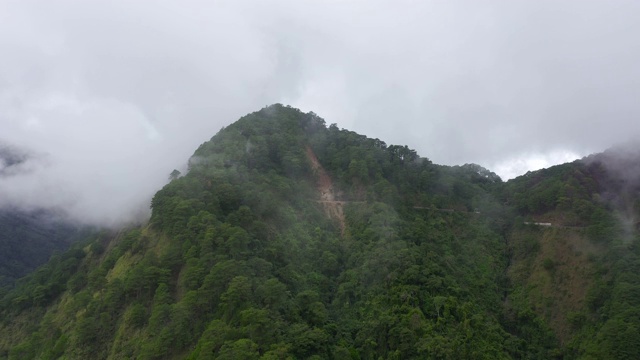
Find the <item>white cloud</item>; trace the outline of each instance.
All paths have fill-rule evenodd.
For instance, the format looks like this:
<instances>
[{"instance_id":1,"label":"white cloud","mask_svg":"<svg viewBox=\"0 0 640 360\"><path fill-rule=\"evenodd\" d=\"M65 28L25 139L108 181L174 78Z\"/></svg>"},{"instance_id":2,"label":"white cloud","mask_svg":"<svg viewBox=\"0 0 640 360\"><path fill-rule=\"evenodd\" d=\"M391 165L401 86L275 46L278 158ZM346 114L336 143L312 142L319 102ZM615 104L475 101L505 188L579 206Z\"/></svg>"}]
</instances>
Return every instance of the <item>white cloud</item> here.
<instances>
[{"instance_id":1,"label":"white cloud","mask_svg":"<svg viewBox=\"0 0 640 360\"><path fill-rule=\"evenodd\" d=\"M514 157L508 158L497 163L492 167L493 171L501 177L505 181L524 174L529 171L533 171L549 167L555 165L574 161L583 158L586 154L581 155L568 150L559 150L546 153L534 153L524 154Z\"/></svg>"},{"instance_id":2,"label":"white cloud","mask_svg":"<svg viewBox=\"0 0 640 360\"><path fill-rule=\"evenodd\" d=\"M600 150L638 135L640 107L634 95L640 92L639 52L640 4L634 1L598 2L559 2L543 1L520 3L460 1L250 1L129 1L28 0L0 2L0 140L29 150L39 158L28 175L0 180L0 201L29 205L63 206L82 220L116 222L129 218L131 213L145 206L173 169L182 167L195 148L238 117L277 101L314 111L331 123L392 143L406 144L436 162L448 164L479 163L508 178L531 169Z\"/></svg>"}]
</instances>

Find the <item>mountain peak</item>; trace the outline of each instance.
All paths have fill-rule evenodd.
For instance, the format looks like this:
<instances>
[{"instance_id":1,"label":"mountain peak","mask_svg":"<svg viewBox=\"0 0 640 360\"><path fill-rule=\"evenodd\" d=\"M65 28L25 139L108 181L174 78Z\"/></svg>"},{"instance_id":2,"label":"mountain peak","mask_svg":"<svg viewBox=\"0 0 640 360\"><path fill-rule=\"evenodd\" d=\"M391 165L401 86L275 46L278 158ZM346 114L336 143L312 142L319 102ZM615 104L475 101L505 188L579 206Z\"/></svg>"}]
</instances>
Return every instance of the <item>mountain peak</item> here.
<instances>
[{"instance_id":1,"label":"mountain peak","mask_svg":"<svg viewBox=\"0 0 640 360\"><path fill-rule=\"evenodd\" d=\"M110 234L96 234L27 277L0 301L0 333L13 335L0 338L0 355L12 358L216 358L220 359L357 358L548 358L575 355L596 358L614 358L629 354L627 343L615 340L618 334L633 334L640 324L636 317L635 288L640 286L640 275L631 269L638 263L637 228L622 226L637 213L637 194L627 193L625 214L605 196L607 168L579 162L557 166L503 183L498 176L474 163L451 167L433 164L406 146L393 145L327 124L318 115L276 104L247 115L223 129L193 152L187 173L174 177L153 197L151 223Z\"/></svg>"}]
</instances>

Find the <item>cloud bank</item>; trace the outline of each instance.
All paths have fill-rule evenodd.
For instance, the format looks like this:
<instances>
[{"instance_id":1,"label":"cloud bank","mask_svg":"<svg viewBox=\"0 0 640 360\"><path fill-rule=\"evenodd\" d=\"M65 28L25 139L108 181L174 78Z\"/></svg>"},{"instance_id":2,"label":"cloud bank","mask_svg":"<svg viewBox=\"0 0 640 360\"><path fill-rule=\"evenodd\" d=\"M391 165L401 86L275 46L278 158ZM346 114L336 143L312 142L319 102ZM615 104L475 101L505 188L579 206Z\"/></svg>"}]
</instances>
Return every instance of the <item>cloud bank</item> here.
<instances>
[{"instance_id":1,"label":"cloud bank","mask_svg":"<svg viewBox=\"0 0 640 360\"><path fill-rule=\"evenodd\" d=\"M72 217L86 222L113 224L146 214L149 200L174 168L181 169L197 146L240 116L277 101L317 113L329 122L391 143L406 144L439 164L479 163L506 177L604 149L638 135L640 106L636 99L640 89L640 22L640 3L633 1L585 2L419 1L156 1L0 1L0 142L30 154L18 171L0 176L0 205L64 208Z\"/></svg>"}]
</instances>

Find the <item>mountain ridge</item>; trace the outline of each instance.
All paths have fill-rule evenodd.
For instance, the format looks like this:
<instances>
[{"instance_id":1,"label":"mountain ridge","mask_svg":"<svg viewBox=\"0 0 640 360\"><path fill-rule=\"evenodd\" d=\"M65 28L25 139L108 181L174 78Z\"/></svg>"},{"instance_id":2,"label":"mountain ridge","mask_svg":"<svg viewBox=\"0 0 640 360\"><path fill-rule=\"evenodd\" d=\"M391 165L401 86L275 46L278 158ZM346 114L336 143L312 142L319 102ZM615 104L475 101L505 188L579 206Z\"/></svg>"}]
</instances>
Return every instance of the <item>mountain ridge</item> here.
<instances>
[{"instance_id":1,"label":"mountain ridge","mask_svg":"<svg viewBox=\"0 0 640 360\"><path fill-rule=\"evenodd\" d=\"M24 280L0 301L0 334L10 335L0 341L0 358L80 358L259 359L332 358L336 359L417 358L621 358L634 354L636 341L629 335L620 340L611 334L632 334L637 325L635 303L628 300L640 283L624 270L636 263L635 231L623 242L615 206L599 195L605 187L600 166L581 162L564 164L503 182L497 175L475 164L451 167L433 164L406 146L392 145L327 124L317 115L277 104L245 116L227 127L196 149L186 174L173 179L153 197L150 225L96 236L72 248ZM524 224L552 218L580 228L557 229ZM619 193L633 204L633 193ZM589 280L580 284L575 276Z\"/></svg>"}]
</instances>

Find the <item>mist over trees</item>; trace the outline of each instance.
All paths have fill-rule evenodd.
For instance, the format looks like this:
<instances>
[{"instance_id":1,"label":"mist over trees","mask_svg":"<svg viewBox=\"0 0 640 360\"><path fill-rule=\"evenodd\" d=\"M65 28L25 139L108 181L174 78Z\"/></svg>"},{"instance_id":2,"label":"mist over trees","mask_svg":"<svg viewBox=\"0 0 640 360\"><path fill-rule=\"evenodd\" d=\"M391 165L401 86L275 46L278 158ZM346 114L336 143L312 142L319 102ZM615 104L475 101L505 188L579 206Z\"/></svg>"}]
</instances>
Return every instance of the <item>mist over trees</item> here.
<instances>
[{"instance_id":1,"label":"mist over trees","mask_svg":"<svg viewBox=\"0 0 640 360\"><path fill-rule=\"evenodd\" d=\"M326 123L320 116L277 104L246 116L226 127L195 151L184 174L174 171L166 185L153 196L151 221L143 226L92 234L24 279L0 300L0 358L17 359L97 358L186 359L622 359L640 356L638 290L640 286L637 230L627 233L617 220L619 209L603 198L615 176L600 162L575 162L528 174L506 183L489 170L474 164L450 167L434 164L407 146L392 145ZM628 204L638 204L635 193L618 193ZM550 222L548 228L531 224Z\"/></svg>"}]
</instances>

